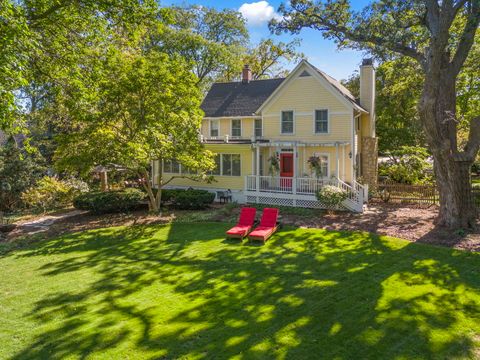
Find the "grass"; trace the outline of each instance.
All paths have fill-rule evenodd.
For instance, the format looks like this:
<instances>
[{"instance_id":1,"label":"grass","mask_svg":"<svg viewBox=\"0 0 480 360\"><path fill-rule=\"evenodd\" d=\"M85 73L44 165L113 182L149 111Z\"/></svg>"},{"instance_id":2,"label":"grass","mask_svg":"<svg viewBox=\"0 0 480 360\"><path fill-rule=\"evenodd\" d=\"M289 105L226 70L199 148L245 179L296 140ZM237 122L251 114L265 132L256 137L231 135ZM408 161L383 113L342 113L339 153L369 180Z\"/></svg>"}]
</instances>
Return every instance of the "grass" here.
<instances>
[{"instance_id":1,"label":"grass","mask_svg":"<svg viewBox=\"0 0 480 360\"><path fill-rule=\"evenodd\" d=\"M0 256L0 358L17 359L111 358L134 359L164 358L169 359L267 358L290 359L415 359L480 358L480 255L411 243L402 240L365 234L288 228L277 233L265 246L224 239L223 234L230 224L222 223L174 224L164 225L107 228L43 240Z\"/></svg>"}]
</instances>

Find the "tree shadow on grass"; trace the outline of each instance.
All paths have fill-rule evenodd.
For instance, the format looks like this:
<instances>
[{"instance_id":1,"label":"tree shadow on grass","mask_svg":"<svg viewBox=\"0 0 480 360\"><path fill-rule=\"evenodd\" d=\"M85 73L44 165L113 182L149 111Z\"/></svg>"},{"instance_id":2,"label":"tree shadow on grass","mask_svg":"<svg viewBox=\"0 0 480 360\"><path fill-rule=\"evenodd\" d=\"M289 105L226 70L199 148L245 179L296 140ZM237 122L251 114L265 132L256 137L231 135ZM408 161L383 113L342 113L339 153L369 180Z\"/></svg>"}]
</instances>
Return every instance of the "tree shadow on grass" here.
<instances>
[{"instance_id":1,"label":"tree shadow on grass","mask_svg":"<svg viewBox=\"0 0 480 360\"><path fill-rule=\"evenodd\" d=\"M41 243L14 256L27 257L54 255L53 261L38 269L43 276L52 277L69 274L73 277L93 275L85 285L58 292L47 292L26 317L42 326L34 341L12 358L19 359L103 356L122 356L154 358L256 358L424 358L473 357L478 348L473 339L480 334L480 257L476 255L382 238L368 233L330 232L319 230L285 229L272 237L265 246L244 246L246 243L225 241L223 235L229 225L204 223L105 229L70 235Z\"/></svg>"}]
</instances>

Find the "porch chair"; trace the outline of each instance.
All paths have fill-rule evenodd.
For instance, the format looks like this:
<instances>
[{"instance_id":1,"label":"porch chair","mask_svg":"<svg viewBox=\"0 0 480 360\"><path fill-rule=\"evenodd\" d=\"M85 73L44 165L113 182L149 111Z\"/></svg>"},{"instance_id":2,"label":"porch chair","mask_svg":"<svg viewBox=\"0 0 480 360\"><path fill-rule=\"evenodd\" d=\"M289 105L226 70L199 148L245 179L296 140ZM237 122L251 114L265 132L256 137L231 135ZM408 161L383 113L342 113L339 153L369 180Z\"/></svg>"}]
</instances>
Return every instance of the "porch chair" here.
<instances>
[{"instance_id":1,"label":"porch chair","mask_svg":"<svg viewBox=\"0 0 480 360\"><path fill-rule=\"evenodd\" d=\"M264 242L277 230L277 221L279 213L279 208L265 208L263 211L259 226L258 226L247 236L251 240L260 240Z\"/></svg>"},{"instance_id":2,"label":"porch chair","mask_svg":"<svg viewBox=\"0 0 480 360\"><path fill-rule=\"evenodd\" d=\"M255 221L256 213L256 209L254 208L245 207L241 209L238 224L226 232L226 236L230 238L238 238L242 239L249 233L253 226Z\"/></svg>"}]
</instances>

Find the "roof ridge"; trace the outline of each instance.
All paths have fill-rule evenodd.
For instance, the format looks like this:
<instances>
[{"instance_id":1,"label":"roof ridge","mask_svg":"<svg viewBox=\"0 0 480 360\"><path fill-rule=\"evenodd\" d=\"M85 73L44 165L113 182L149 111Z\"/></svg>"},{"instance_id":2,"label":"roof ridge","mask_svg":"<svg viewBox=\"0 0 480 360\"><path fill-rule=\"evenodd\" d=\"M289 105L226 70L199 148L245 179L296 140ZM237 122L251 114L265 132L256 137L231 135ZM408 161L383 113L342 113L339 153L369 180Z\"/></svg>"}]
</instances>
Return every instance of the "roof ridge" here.
<instances>
[{"instance_id":1,"label":"roof ridge","mask_svg":"<svg viewBox=\"0 0 480 360\"><path fill-rule=\"evenodd\" d=\"M283 80L286 78L284 77L275 77L277 78L262 79L250 80L249 83L256 82L264 81L279 80ZM233 84L244 83L240 80L238 81L217 81L212 84L212 85L217 84Z\"/></svg>"}]
</instances>

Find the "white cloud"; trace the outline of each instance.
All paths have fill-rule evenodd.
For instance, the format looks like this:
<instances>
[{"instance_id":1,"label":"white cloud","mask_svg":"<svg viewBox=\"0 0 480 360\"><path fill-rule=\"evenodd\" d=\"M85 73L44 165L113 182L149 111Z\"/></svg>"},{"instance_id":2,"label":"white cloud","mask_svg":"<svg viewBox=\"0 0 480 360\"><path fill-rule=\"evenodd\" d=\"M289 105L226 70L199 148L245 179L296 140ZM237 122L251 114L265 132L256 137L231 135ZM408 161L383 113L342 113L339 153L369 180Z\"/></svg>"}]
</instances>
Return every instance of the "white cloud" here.
<instances>
[{"instance_id":1,"label":"white cloud","mask_svg":"<svg viewBox=\"0 0 480 360\"><path fill-rule=\"evenodd\" d=\"M266 1L260 1L256 2L250 3L245 3L240 6L239 11L248 22L249 25L254 26L259 26L267 22L273 18L279 19L280 15L276 13L273 7Z\"/></svg>"}]
</instances>

